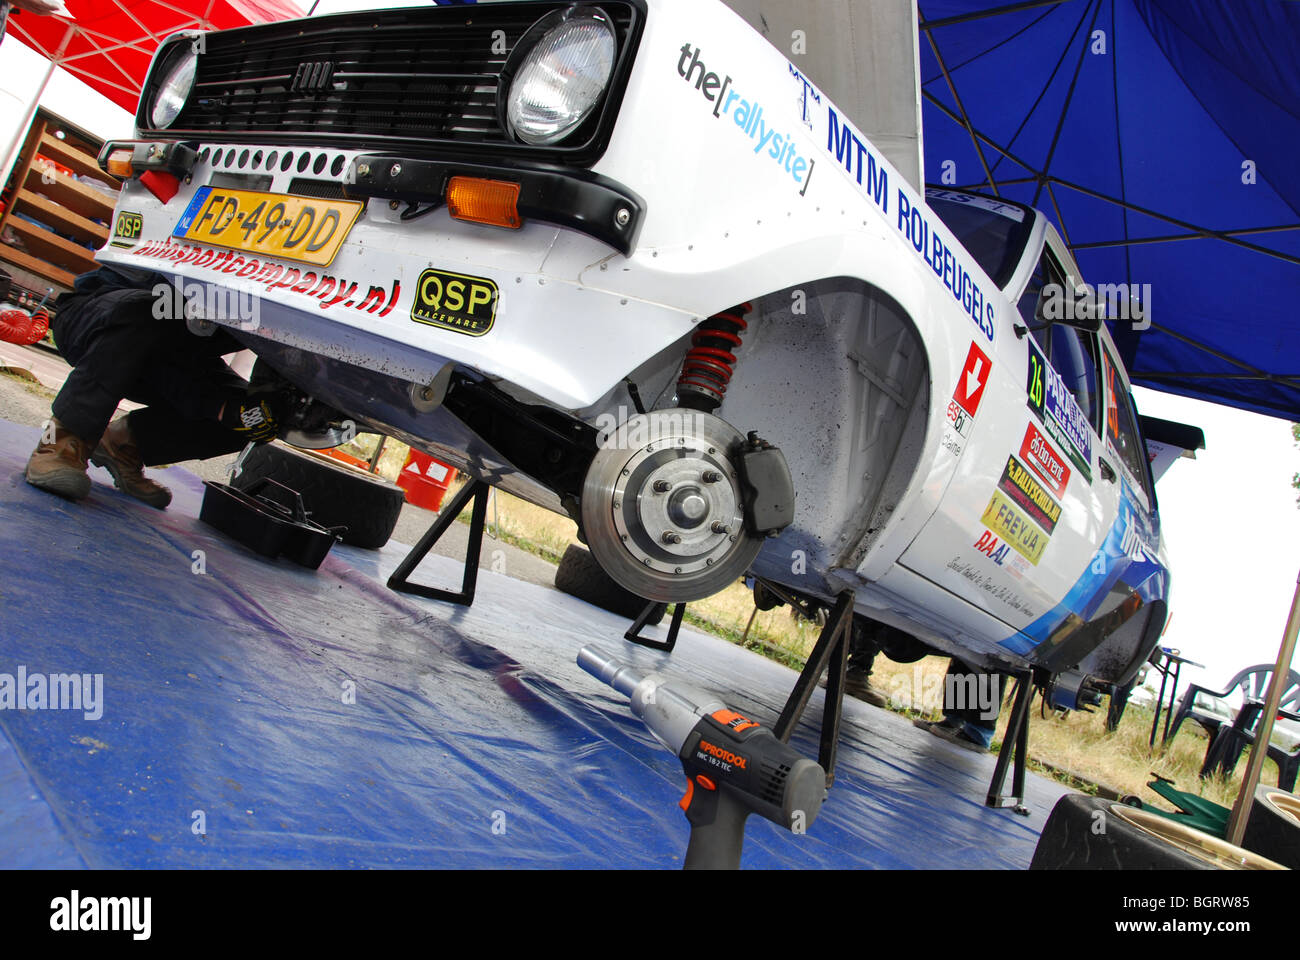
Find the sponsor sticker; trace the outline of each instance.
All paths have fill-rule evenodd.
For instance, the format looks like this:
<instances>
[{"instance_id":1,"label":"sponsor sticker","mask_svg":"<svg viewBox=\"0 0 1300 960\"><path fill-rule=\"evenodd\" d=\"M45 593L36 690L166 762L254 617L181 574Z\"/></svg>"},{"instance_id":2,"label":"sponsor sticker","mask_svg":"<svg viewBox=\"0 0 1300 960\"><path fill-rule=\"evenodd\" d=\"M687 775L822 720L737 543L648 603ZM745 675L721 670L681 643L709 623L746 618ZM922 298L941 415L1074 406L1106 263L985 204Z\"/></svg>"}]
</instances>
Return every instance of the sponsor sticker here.
<instances>
[{"instance_id":1,"label":"sponsor sticker","mask_svg":"<svg viewBox=\"0 0 1300 960\"><path fill-rule=\"evenodd\" d=\"M949 404L947 410L947 423L963 438L968 438L973 417L953 400Z\"/></svg>"},{"instance_id":2,"label":"sponsor sticker","mask_svg":"<svg viewBox=\"0 0 1300 960\"><path fill-rule=\"evenodd\" d=\"M356 281L349 281L346 277L336 276L239 255L232 251L220 251L197 245L174 243L170 236L161 241L146 242L131 251L132 256L190 266L248 282L245 286L262 285L267 295L281 291L317 299L319 309L350 308L382 318L392 311L401 295L401 281L393 279L389 290L372 284L363 294Z\"/></svg>"},{"instance_id":3,"label":"sponsor sticker","mask_svg":"<svg viewBox=\"0 0 1300 960\"><path fill-rule=\"evenodd\" d=\"M991 369L991 362L988 357L976 344L972 342L955 390L953 399L967 412L972 416L976 415Z\"/></svg>"},{"instance_id":4,"label":"sponsor sticker","mask_svg":"<svg viewBox=\"0 0 1300 960\"><path fill-rule=\"evenodd\" d=\"M1071 472L1069 467L1055 450L1049 441L1033 424L1029 422L1020 450L1020 458L1030 466L1058 497L1064 495Z\"/></svg>"},{"instance_id":5,"label":"sponsor sticker","mask_svg":"<svg viewBox=\"0 0 1300 960\"><path fill-rule=\"evenodd\" d=\"M1020 208L1011 204L998 201L993 198L933 188L929 188L926 192L927 200L941 200L976 208L994 213L1004 218L1019 223L1023 222L1025 214Z\"/></svg>"},{"instance_id":6,"label":"sponsor sticker","mask_svg":"<svg viewBox=\"0 0 1300 960\"><path fill-rule=\"evenodd\" d=\"M974 547L978 551L991 559L995 563L1000 566L1004 563L1009 552L1009 546L1001 541L1002 540L987 530L981 534Z\"/></svg>"},{"instance_id":7,"label":"sponsor sticker","mask_svg":"<svg viewBox=\"0 0 1300 960\"><path fill-rule=\"evenodd\" d=\"M729 120L750 145L753 156L767 159L767 169L788 176L792 185L800 185L799 195L804 196L816 162L803 154L802 138L783 126L784 111L778 109L776 118L768 116L764 105L747 89L739 89L725 70L712 69L705 61L703 49L688 42L680 48L676 62L677 75L694 88L711 107L712 116L724 122ZM715 62L711 54L708 62Z\"/></svg>"},{"instance_id":8,"label":"sponsor sticker","mask_svg":"<svg viewBox=\"0 0 1300 960\"><path fill-rule=\"evenodd\" d=\"M1086 416L1060 376L1049 364L1033 340L1028 338L1028 361L1027 402L1030 409L1043 425L1049 435L1064 448L1068 456L1088 482L1091 483L1091 429Z\"/></svg>"},{"instance_id":9,"label":"sponsor sticker","mask_svg":"<svg viewBox=\"0 0 1300 960\"><path fill-rule=\"evenodd\" d=\"M114 223L113 237L110 241L111 245L130 248L141 235L143 230L143 220L142 215L136 212L122 211L117 216Z\"/></svg>"},{"instance_id":10,"label":"sponsor sticker","mask_svg":"<svg viewBox=\"0 0 1300 960\"><path fill-rule=\"evenodd\" d=\"M995 489L981 520L988 528L1032 564L1037 565L1050 537L1023 513L999 489Z\"/></svg>"},{"instance_id":11,"label":"sponsor sticker","mask_svg":"<svg viewBox=\"0 0 1300 960\"><path fill-rule=\"evenodd\" d=\"M997 485L1040 526L1049 533L1053 532L1060 515L1061 507L1036 480L1030 471L1011 454Z\"/></svg>"},{"instance_id":12,"label":"sponsor sticker","mask_svg":"<svg viewBox=\"0 0 1300 960\"><path fill-rule=\"evenodd\" d=\"M412 320L476 337L486 334L493 327L499 298L499 288L491 279L430 269L423 271L418 279L410 315Z\"/></svg>"},{"instance_id":13,"label":"sponsor sticker","mask_svg":"<svg viewBox=\"0 0 1300 960\"><path fill-rule=\"evenodd\" d=\"M955 456L960 456L964 448L964 440L969 438L971 426L983 395L991 368L991 362L988 357L976 344L972 342L952 398L948 403L941 445Z\"/></svg>"}]
</instances>

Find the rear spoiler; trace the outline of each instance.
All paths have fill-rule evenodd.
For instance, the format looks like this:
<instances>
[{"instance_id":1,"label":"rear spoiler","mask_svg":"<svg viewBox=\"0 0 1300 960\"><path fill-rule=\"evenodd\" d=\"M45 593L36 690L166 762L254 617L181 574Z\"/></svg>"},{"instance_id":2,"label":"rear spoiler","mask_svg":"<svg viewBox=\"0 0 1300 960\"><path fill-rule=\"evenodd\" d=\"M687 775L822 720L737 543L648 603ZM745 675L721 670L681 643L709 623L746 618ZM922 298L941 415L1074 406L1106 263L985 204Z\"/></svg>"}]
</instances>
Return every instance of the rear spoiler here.
<instances>
[{"instance_id":1,"label":"rear spoiler","mask_svg":"<svg viewBox=\"0 0 1300 960\"><path fill-rule=\"evenodd\" d=\"M1195 460L1195 451L1205 449L1204 434L1200 427L1139 415L1140 428L1146 443L1148 458L1153 479L1158 482L1173 461L1181 457Z\"/></svg>"}]
</instances>

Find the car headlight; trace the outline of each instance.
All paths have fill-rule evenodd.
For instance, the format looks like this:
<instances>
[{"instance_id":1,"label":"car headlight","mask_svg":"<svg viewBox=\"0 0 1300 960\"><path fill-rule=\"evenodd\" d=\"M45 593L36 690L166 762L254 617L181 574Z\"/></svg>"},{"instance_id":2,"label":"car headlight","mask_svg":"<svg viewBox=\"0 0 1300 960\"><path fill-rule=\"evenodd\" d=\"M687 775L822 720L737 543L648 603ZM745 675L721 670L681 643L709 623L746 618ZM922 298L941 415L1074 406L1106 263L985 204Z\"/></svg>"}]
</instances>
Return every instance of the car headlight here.
<instances>
[{"instance_id":1,"label":"car headlight","mask_svg":"<svg viewBox=\"0 0 1300 960\"><path fill-rule=\"evenodd\" d=\"M532 145L547 145L559 142L580 126L600 101L613 70L617 46L613 25L602 11L593 7L575 6L548 14L531 27L519 43L502 73L507 84L505 120L508 131L516 138Z\"/></svg>"},{"instance_id":2,"label":"car headlight","mask_svg":"<svg viewBox=\"0 0 1300 960\"><path fill-rule=\"evenodd\" d=\"M193 88L198 58L191 46L185 42L179 55L173 57L154 94L150 109L150 118L155 129L167 128L178 117Z\"/></svg>"}]
</instances>

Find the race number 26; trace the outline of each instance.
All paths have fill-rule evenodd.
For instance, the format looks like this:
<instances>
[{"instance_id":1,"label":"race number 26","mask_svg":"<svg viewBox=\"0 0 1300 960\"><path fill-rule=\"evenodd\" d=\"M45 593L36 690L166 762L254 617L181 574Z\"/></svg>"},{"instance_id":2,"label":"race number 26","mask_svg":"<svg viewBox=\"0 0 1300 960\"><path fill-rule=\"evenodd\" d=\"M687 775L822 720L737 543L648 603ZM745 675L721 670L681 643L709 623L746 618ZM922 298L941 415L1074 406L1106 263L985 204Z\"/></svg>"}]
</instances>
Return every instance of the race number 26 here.
<instances>
[{"instance_id":1,"label":"race number 26","mask_svg":"<svg viewBox=\"0 0 1300 960\"><path fill-rule=\"evenodd\" d=\"M1028 380L1027 389L1029 405L1041 419L1043 408L1045 374L1042 357L1035 350L1029 350Z\"/></svg>"}]
</instances>

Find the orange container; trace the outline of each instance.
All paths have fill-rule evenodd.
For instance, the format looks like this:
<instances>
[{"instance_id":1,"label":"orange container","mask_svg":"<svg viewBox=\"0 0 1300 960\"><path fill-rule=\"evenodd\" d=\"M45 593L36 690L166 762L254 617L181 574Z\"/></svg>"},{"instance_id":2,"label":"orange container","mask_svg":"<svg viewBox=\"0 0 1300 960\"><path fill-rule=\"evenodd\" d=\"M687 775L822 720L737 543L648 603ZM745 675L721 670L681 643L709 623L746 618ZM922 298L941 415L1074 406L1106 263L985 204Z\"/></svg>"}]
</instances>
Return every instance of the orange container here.
<instances>
[{"instance_id":1,"label":"orange container","mask_svg":"<svg viewBox=\"0 0 1300 960\"><path fill-rule=\"evenodd\" d=\"M412 448L396 483L407 492L407 502L425 509L436 511L440 509L446 493L456 475L456 470Z\"/></svg>"},{"instance_id":2,"label":"orange container","mask_svg":"<svg viewBox=\"0 0 1300 960\"><path fill-rule=\"evenodd\" d=\"M316 451L318 453L354 467L369 472L369 462L335 447L336 448L327 448Z\"/></svg>"}]
</instances>

